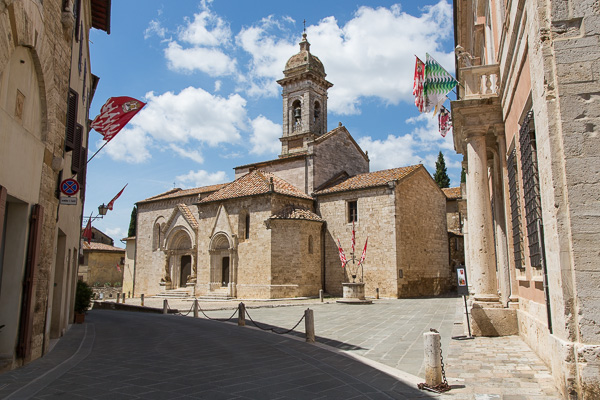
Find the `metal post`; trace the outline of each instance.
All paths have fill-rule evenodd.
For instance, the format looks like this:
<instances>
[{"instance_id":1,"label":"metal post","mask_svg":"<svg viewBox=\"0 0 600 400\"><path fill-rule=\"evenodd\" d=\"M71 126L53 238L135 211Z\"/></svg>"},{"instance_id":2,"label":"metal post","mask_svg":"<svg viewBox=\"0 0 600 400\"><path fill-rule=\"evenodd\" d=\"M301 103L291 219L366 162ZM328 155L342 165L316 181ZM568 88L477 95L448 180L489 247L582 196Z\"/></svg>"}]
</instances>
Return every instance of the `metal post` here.
<instances>
[{"instance_id":1,"label":"metal post","mask_svg":"<svg viewBox=\"0 0 600 400\"><path fill-rule=\"evenodd\" d=\"M126 293L122 293L122 303L125 304L126 300Z\"/></svg>"},{"instance_id":2,"label":"metal post","mask_svg":"<svg viewBox=\"0 0 600 400\"><path fill-rule=\"evenodd\" d=\"M379 288L376 288L376 299L379 299Z\"/></svg>"},{"instance_id":3,"label":"metal post","mask_svg":"<svg viewBox=\"0 0 600 400\"><path fill-rule=\"evenodd\" d=\"M199 309L198 300L196 299L195 298L193 308L194 318L199 318Z\"/></svg>"},{"instance_id":4,"label":"metal post","mask_svg":"<svg viewBox=\"0 0 600 400\"><path fill-rule=\"evenodd\" d=\"M139 295L141 296L141 306L144 306L144 294Z\"/></svg>"},{"instance_id":5,"label":"metal post","mask_svg":"<svg viewBox=\"0 0 600 400\"><path fill-rule=\"evenodd\" d=\"M243 302L240 302L238 308L238 326L245 326L245 314L246 314L245 310L245 306Z\"/></svg>"},{"instance_id":6,"label":"metal post","mask_svg":"<svg viewBox=\"0 0 600 400\"><path fill-rule=\"evenodd\" d=\"M117 293L117 296L116 303L119 303L120 299L120 293Z\"/></svg>"},{"instance_id":7,"label":"metal post","mask_svg":"<svg viewBox=\"0 0 600 400\"><path fill-rule=\"evenodd\" d=\"M424 340L424 354L425 374L426 384L431 387L439 385L442 381L442 370L440 354L441 344L441 338L439 333L435 332L426 332L423 334Z\"/></svg>"},{"instance_id":8,"label":"metal post","mask_svg":"<svg viewBox=\"0 0 600 400\"><path fill-rule=\"evenodd\" d=\"M305 311L305 326L306 338L306 342L311 343L315 343L314 321L314 316L313 312L314 311L309 308L308 307Z\"/></svg>"},{"instance_id":9,"label":"metal post","mask_svg":"<svg viewBox=\"0 0 600 400\"><path fill-rule=\"evenodd\" d=\"M163 302L163 312L161 313L166 314L168 313L168 304L167 299L164 299Z\"/></svg>"},{"instance_id":10,"label":"metal post","mask_svg":"<svg viewBox=\"0 0 600 400\"><path fill-rule=\"evenodd\" d=\"M323 302L323 289L321 289L320 288L319 293L320 302Z\"/></svg>"}]
</instances>

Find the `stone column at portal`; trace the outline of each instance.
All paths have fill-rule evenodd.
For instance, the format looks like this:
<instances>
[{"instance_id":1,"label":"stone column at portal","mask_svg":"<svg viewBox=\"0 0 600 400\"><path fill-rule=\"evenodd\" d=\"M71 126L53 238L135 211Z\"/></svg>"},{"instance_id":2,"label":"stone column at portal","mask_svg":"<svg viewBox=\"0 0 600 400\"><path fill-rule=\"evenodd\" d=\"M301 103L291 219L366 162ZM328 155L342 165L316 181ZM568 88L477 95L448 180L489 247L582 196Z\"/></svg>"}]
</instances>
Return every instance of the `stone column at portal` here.
<instances>
[{"instance_id":1,"label":"stone column at portal","mask_svg":"<svg viewBox=\"0 0 600 400\"><path fill-rule=\"evenodd\" d=\"M492 163L492 184L494 207L495 233L496 241L496 252L497 270L500 292L500 301L505 307L508 306L509 298L511 293L510 286L510 275L508 260L508 254L505 211L504 204L503 184L500 155L494 151L494 157Z\"/></svg>"},{"instance_id":2,"label":"stone column at portal","mask_svg":"<svg viewBox=\"0 0 600 400\"><path fill-rule=\"evenodd\" d=\"M469 247L471 279L475 301L498 301L497 282L494 248L493 225L487 168L487 154L485 133L473 132L467 139L467 156L468 162L467 185L467 203L469 242Z\"/></svg>"}]
</instances>

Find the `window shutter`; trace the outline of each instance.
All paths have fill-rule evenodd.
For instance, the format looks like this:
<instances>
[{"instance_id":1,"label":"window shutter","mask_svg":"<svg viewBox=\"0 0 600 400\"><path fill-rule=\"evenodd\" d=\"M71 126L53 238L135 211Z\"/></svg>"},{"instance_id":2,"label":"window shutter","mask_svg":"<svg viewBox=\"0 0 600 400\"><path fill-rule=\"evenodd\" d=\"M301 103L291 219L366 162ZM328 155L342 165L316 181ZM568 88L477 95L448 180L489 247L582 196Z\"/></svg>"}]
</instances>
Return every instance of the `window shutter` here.
<instances>
[{"instance_id":1,"label":"window shutter","mask_svg":"<svg viewBox=\"0 0 600 400\"><path fill-rule=\"evenodd\" d=\"M78 41L80 40L79 34L79 30L81 15L81 0L75 0L73 4L73 12L75 19L75 40Z\"/></svg>"},{"instance_id":2,"label":"window shutter","mask_svg":"<svg viewBox=\"0 0 600 400\"><path fill-rule=\"evenodd\" d=\"M75 134L73 150L72 155L72 162L71 169L72 173L77 174L81 170L82 156L82 147L83 131L83 127L79 124L75 124Z\"/></svg>"},{"instance_id":3,"label":"window shutter","mask_svg":"<svg viewBox=\"0 0 600 400\"><path fill-rule=\"evenodd\" d=\"M66 151L70 151L74 149L75 143L75 128L77 119L78 97L78 93L70 89L68 96L66 125L65 148Z\"/></svg>"}]
</instances>

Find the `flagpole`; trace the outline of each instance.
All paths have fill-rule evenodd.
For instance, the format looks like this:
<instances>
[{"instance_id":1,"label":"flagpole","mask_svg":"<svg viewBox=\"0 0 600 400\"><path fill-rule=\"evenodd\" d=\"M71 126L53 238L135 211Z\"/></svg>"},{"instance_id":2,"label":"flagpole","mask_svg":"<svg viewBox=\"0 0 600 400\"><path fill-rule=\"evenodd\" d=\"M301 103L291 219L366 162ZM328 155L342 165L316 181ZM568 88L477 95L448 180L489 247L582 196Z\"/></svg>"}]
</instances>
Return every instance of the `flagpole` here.
<instances>
[{"instance_id":1,"label":"flagpole","mask_svg":"<svg viewBox=\"0 0 600 400\"><path fill-rule=\"evenodd\" d=\"M96 151L87 161L86 164L90 162L109 142L110 141L106 141L101 147L101 148Z\"/></svg>"}]
</instances>

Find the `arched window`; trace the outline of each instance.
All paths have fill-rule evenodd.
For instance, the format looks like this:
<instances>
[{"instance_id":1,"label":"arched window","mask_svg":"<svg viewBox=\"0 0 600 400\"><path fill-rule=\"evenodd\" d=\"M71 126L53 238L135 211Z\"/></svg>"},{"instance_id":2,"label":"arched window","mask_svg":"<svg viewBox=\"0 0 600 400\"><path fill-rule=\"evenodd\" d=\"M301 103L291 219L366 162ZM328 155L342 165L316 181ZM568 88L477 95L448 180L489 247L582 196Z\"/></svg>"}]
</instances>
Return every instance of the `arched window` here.
<instances>
[{"instance_id":1,"label":"arched window","mask_svg":"<svg viewBox=\"0 0 600 400\"><path fill-rule=\"evenodd\" d=\"M313 243L313 239L312 235L309 235L308 242L308 254L313 254L313 248L314 244Z\"/></svg>"},{"instance_id":2,"label":"arched window","mask_svg":"<svg viewBox=\"0 0 600 400\"><path fill-rule=\"evenodd\" d=\"M161 228L159 223L158 222L154 224L153 233L153 243L152 248L154 252L160 248L161 237Z\"/></svg>"},{"instance_id":3,"label":"arched window","mask_svg":"<svg viewBox=\"0 0 600 400\"><path fill-rule=\"evenodd\" d=\"M245 239L249 239L250 235L250 215L248 212L245 217L245 226L244 237Z\"/></svg>"},{"instance_id":4,"label":"arched window","mask_svg":"<svg viewBox=\"0 0 600 400\"><path fill-rule=\"evenodd\" d=\"M296 131L301 129L302 120L302 116L301 103L299 100L295 100L292 105L292 118L293 124L292 122L293 131Z\"/></svg>"}]
</instances>

